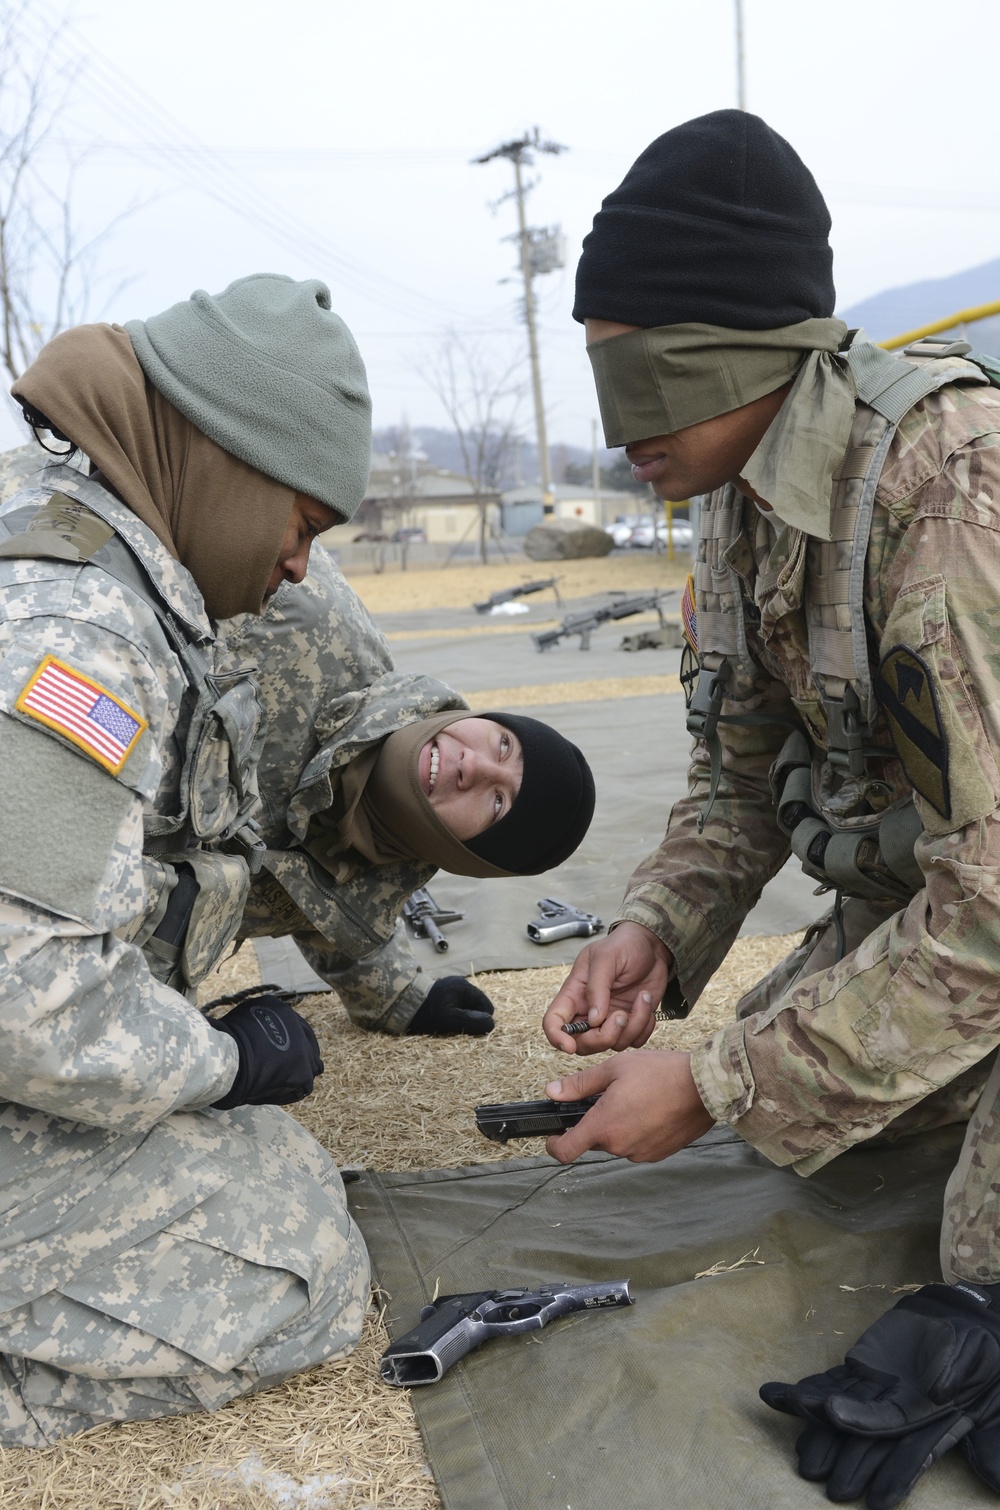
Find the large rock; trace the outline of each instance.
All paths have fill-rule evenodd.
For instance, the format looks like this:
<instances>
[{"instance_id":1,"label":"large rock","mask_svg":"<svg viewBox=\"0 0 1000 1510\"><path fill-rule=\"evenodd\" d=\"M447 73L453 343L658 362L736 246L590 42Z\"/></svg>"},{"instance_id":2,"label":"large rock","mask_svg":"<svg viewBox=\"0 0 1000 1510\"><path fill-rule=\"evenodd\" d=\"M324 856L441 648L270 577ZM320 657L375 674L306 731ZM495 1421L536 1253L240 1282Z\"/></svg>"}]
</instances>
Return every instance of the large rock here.
<instances>
[{"instance_id":1,"label":"large rock","mask_svg":"<svg viewBox=\"0 0 1000 1510\"><path fill-rule=\"evenodd\" d=\"M604 556L612 550L614 541L611 536L602 529L578 519L550 517L528 531L524 541L524 552L530 559L538 561L552 561Z\"/></svg>"}]
</instances>

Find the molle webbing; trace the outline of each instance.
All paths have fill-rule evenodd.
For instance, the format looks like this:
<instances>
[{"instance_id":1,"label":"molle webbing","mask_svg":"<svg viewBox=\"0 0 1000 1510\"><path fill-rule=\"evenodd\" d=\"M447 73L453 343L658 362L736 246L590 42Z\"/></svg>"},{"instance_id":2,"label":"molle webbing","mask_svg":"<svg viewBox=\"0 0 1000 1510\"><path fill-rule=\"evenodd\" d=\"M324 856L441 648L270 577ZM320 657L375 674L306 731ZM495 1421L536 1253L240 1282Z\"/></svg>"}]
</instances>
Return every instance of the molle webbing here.
<instances>
[{"instance_id":1,"label":"molle webbing","mask_svg":"<svg viewBox=\"0 0 1000 1510\"><path fill-rule=\"evenodd\" d=\"M982 369L955 354L940 360L934 350L907 349L921 361L904 361L863 340L844 353L858 392L858 405L847 452L833 482L830 541L807 537L807 573L803 607L808 635L810 671L826 711L830 735L828 759L859 777L869 754L885 755L869 745L878 710L872 685L863 597L866 556L878 483L899 420L923 397L953 381L989 382ZM732 562L738 557L745 501L731 484L705 499L701 516L701 535L694 574L701 674L688 719L688 731L705 742L710 758L710 787L698 826L703 828L714 803L720 779L722 754L717 724L783 721L762 713L721 714L722 696L738 701L751 695L758 672L746 642L746 613L754 611ZM844 856L844 878L855 880L853 857Z\"/></svg>"},{"instance_id":2,"label":"molle webbing","mask_svg":"<svg viewBox=\"0 0 1000 1510\"><path fill-rule=\"evenodd\" d=\"M731 484L707 499L702 512L699 544L694 576L697 611L699 657L704 666L715 670L723 657L745 666L749 658L746 640L740 580L726 558L726 553L739 537L742 529L744 498Z\"/></svg>"},{"instance_id":3,"label":"molle webbing","mask_svg":"<svg viewBox=\"0 0 1000 1510\"><path fill-rule=\"evenodd\" d=\"M859 403L853 426L849 449L835 479L831 508L831 538L828 542L810 536L807 542L807 582L805 602L811 670L824 702L843 699L846 685L854 684L864 721L870 727L877 713L872 688L863 607L864 568L877 484L894 429L886 419Z\"/></svg>"},{"instance_id":4,"label":"molle webbing","mask_svg":"<svg viewBox=\"0 0 1000 1510\"><path fill-rule=\"evenodd\" d=\"M832 500L832 541L809 540L807 606L811 663L821 692L835 698L842 696L843 684L853 680L866 723L875 718L863 609L864 564L877 486L898 421L917 401L948 383L958 381L988 382L980 368L960 357L907 361L894 357L866 340L844 352L857 388L859 405L847 453L835 479ZM724 658L730 661L729 696L748 696L757 673L747 650L742 583L731 563L742 531L744 498L728 484L704 501L701 517L701 536L694 574L701 663L714 671Z\"/></svg>"}]
</instances>

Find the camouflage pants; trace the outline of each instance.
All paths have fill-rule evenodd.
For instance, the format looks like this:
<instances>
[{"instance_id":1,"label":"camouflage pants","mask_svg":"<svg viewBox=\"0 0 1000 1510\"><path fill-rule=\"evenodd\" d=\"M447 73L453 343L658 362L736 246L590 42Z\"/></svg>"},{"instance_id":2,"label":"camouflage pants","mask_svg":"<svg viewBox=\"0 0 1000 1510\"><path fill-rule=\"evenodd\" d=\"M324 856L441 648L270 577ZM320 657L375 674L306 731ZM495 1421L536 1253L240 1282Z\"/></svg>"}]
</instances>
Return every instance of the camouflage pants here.
<instances>
[{"instance_id":1,"label":"camouflage pants","mask_svg":"<svg viewBox=\"0 0 1000 1510\"><path fill-rule=\"evenodd\" d=\"M369 1264L363 1242L347 1211L342 1182L333 1161L296 1121L276 1108L241 1108L229 1113L175 1113L193 1165L207 1156L223 1180L214 1192L140 1241L69 1272L56 1287L0 1316L0 1443L40 1447L100 1423L213 1410L230 1399L277 1384L294 1373L349 1352L358 1341L368 1300Z\"/></svg>"},{"instance_id":2,"label":"camouflage pants","mask_svg":"<svg viewBox=\"0 0 1000 1510\"><path fill-rule=\"evenodd\" d=\"M905 1112L870 1141L892 1140L956 1122L969 1122L962 1153L946 1187L941 1236L941 1268L946 1280L968 1279L995 1283L1000 1281L1000 1057L995 1051ZM803 977L828 968L843 953L852 952L898 905L849 898L843 905L840 935L832 912L810 927L801 944L739 1000L736 1015L742 1018L773 1005Z\"/></svg>"}]
</instances>

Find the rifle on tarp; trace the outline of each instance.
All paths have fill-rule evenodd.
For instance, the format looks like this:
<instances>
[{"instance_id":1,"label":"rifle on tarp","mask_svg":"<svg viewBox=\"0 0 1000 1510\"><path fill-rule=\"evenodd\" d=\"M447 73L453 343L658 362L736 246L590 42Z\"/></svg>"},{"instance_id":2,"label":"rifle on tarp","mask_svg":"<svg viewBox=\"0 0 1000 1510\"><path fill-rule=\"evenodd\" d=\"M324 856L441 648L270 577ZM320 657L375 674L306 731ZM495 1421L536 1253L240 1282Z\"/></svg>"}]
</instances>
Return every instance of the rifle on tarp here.
<instances>
[{"instance_id":1,"label":"rifle on tarp","mask_svg":"<svg viewBox=\"0 0 1000 1510\"><path fill-rule=\"evenodd\" d=\"M440 907L425 888L417 888L405 904L403 910L403 916L417 938L426 938L432 942L437 952L447 952L450 944L441 931L441 925L460 921L466 915L462 912Z\"/></svg>"}]
</instances>

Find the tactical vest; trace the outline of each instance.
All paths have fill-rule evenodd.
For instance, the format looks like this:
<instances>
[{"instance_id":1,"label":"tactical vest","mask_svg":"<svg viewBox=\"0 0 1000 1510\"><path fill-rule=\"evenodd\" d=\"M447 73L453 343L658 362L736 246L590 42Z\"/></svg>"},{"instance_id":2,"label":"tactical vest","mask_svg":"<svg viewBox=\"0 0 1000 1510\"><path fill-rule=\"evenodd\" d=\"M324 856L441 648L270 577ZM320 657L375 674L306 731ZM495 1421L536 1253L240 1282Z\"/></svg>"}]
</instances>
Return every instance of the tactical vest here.
<instances>
[{"instance_id":1,"label":"tactical vest","mask_svg":"<svg viewBox=\"0 0 1000 1510\"><path fill-rule=\"evenodd\" d=\"M807 537L804 611L812 682L825 714L828 747L820 749L794 724L770 773L778 822L808 875L844 895L905 901L925 884L913 848L923 829L912 798L903 798L877 812L870 800L888 792L873 763L894 757L894 750L877 746L873 734L879 710L873 688L863 601L864 571L877 487L898 423L917 402L948 383L967 381L1000 383L1000 362L971 352L967 342L925 339L907 348L901 360L864 339L843 352L857 387L858 399L849 447L833 485L830 541ZM698 824L702 829L714 803L721 775L722 752L717 725L775 723L775 715L757 712L722 714L723 702L749 698L761 673L747 644L747 622L756 612L729 557L742 531L744 498L731 484L710 497L702 508L699 556L694 573L699 672L686 723L691 734L705 742L710 758L709 793Z\"/></svg>"},{"instance_id":2,"label":"tactical vest","mask_svg":"<svg viewBox=\"0 0 1000 1510\"><path fill-rule=\"evenodd\" d=\"M155 977L178 991L191 991L217 963L239 927L251 875L259 871L265 848L253 820L260 803L255 772L264 740L263 717L250 667L221 668L216 643L174 611L141 553L114 529L114 503L104 489L73 469L47 467L41 480L56 493L62 473L72 478L72 496L62 500L75 515L70 531L53 526L45 512L53 497L20 504L16 496L0 515L0 557L66 560L96 566L146 603L154 613L182 667L188 684L178 725L172 732L181 770L174 811L145 811L143 857L147 909L121 935L141 948Z\"/></svg>"}]
</instances>

